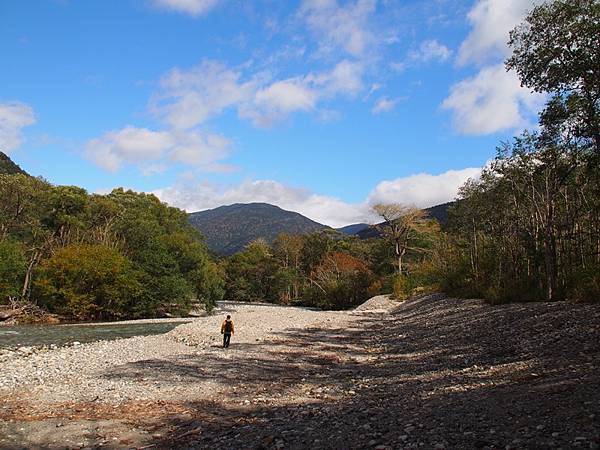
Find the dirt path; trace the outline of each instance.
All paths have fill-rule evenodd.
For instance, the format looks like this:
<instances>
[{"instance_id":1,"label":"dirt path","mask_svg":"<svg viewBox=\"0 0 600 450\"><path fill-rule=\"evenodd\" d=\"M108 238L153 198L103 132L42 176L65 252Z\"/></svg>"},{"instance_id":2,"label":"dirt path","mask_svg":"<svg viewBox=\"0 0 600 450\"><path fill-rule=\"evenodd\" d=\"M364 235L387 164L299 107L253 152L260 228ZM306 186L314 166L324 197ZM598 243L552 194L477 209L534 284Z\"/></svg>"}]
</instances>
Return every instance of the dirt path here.
<instances>
[{"instance_id":1,"label":"dirt path","mask_svg":"<svg viewBox=\"0 0 600 450\"><path fill-rule=\"evenodd\" d=\"M476 301L461 301L433 295L403 303L393 314L375 313L329 317L278 333L273 339L237 343L227 351L210 345L159 357L110 366L99 371L100 376L142 386L170 386L162 396L154 388L152 396L113 401L109 397L70 402L52 394L53 402L41 401L39 386L4 391L0 400L0 448L251 448L376 448L486 448L490 449L523 448L600 448L600 307L559 304L526 304L491 307ZM49 383L48 392L59 387Z\"/></svg>"}]
</instances>

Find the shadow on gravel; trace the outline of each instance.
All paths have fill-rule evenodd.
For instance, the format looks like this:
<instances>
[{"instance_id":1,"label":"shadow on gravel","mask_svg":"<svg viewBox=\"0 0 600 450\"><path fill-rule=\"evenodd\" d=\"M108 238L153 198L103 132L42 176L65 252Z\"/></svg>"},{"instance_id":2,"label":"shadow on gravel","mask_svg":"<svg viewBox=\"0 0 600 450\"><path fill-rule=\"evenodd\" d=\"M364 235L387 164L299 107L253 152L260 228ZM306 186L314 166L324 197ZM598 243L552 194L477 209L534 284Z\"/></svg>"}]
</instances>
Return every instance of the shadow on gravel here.
<instances>
[{"instance_id":1,"label":"shadow on gravel","mask_svg":"<svg viewBox=\"0 0 600 450\"><path fill-rule=\"evenodd\" d=\"M138 372L167 381L174 376L192 379L210 377L228 386L245 385L238 398L224 398L211 406L191 402L186 406L199 415L165 439L156 441L156 448L233 448L240 449L279 448L293 449L316 448L373 448L381 445L393 448L502 449L599 448L600 436L600 312L597 307L560 304L530 304L493 307L474 301L462 301L431 296L405 303L389 315L366 315L349 330L291 330L276 344L239 347L234 360L179 360L162 363L150 361L106 375L124 378ZM264 401L263 397L277 399L280 394L286 401ZM173 429L173 423L166 419L163 426ZM207 413L219 413L207 420ZM296 397L285 398L292 391Z\"/></svg>"}]
</instances>

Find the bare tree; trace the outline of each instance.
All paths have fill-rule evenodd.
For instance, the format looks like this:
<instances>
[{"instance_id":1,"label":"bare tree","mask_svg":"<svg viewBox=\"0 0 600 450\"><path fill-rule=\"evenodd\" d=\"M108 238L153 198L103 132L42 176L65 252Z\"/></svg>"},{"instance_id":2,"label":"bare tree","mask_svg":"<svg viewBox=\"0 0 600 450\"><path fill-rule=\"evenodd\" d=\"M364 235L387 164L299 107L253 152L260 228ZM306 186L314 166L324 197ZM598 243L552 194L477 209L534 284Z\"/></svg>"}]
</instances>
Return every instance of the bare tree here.
<instances>
[{"instance_id":1,"label":"bare tree","mask_svg":"<svg viewBox=\"0 0 600 450\"><path fill-rule=\"evenodd\" d=\"M410 249L409 244L413 236L414 232L419 230L425 224L425 212L420 209L395 203L390 204L377 204L372 207L374 212L384 219L384 222L378 227L383 234L388 239L394 244L397 263L398 273L401 274L403 270L403 259L408 249Z\"/></svg>"}]
</instances>

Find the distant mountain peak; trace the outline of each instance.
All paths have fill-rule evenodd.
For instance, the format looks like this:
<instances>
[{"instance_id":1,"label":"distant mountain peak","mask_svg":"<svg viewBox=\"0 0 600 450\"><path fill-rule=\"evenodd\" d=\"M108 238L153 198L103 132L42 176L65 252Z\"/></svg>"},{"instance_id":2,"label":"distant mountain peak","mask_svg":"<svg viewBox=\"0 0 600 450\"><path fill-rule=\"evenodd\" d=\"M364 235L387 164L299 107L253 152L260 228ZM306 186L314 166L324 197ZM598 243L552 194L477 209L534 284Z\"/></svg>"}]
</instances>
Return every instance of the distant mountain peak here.
<instances>
[{"instance_id":1,"label":"distant mountain peak","mask_svg":"<svg viewBox=\"0 0 600 450\"><path fill-rule=\"evenodd\" d=\"M213 209L188 214L190 223L204 235L208 247L214 252L225 255L230 255L242 250L248 244L257 239L263 239L270 244L280 233L299 234L305 234L329 228L306 217L296 212L285 210L272 204L256 202L258 203L237 203L218 207Z\"/></svg>"}]
</instances>

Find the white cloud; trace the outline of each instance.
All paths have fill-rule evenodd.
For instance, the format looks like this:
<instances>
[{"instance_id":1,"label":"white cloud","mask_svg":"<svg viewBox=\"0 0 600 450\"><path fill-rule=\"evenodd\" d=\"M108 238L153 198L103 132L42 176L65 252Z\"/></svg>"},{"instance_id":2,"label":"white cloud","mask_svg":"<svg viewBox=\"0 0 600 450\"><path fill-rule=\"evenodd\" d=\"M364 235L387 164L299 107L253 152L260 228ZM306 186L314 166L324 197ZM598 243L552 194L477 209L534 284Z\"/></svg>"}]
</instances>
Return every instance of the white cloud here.
<instances>
[{"instance_id":1,"label":"white cloud","mask_svg":"<svg viewBox=\"0 0 600 450\"><path fill-rule=\"evenodd\" d=\"M447 60L451 56L452 52L449 48L435 40L428 40L421 42L418 50L414 50L409 53L408 58L410 61L425 63L433 60L443 62Z\"/></svg>"},{"instance_id":2,"label":"white cloud","mask_svg":"<svg viewBox=\"0 0 600 450\"><path fill-rule=\"evenodd\" d=\"M300 79L291 79L275 82L259 90L255 93L253 101L240 106L240 116L246 118L250 118L256 126L265 127L269 127L280 121L292 112L299 111L308 111L313 109L317 100L317 94L311 89Z\"/></svg>"},{"instance_id":3,"label":"white cloud","mask_svg":"<svg viewBox=\"0 0 600 450\"><path fill-rule=\"evenodd\" d=\"M99 166L110 171L116 171L126 164L132 164L140 167L145 174L150 174L166 170L166 162L178 162L208 170L218 169L218 161L222 159L228 154L230 143L227 139L219 135L210 135L203 136L195 131L154 131L144 128L137 128L130 125L125 128L108 132L98 138L90 140L85 146L85 155Z\"/></svg>"},{"instance_id":4,"label":"white cloud","mask_svg":"<svg viewBox=\"0 0 600 450\"><path fill-rule=\"evenodd\" d=\"M188 14L194 17L197 17L205 14L217 6L220 2L220 0L154 0L155 6L169 10Z\"/></svg>"},{"instance_id":5,"label":"white cloud","mask_svg":"<svg viewBox=\"0 0 600 450\"><path fill-rule=\"evenodd\" d=\"M226 108L250 100L259 86L258 79L242 82L240 72L228 68L220 62L210 60L206 60L189 70L173 69L160 80L161 91L151 99L150 108L154 113L170 126L176 129L186 129L191 128L222 112Z\"/></svg>"},{"instance_id":6,"label":"white cloud","mask_svg":"<svg viewBox=\"0 0 600 450\"><path fill-rule=\"evenodd\" d=\"M301 111L305 112L317 109L318 102L340 95L354 96L364 88L362 79L363 71L362 64L346 60L342 60L333 67L330 71L314 73L310 73L303 77L299 77L273 82L257 90L251 98L239 105L238 109L240 117L251 119L256 126L263 127L269 127L283 120L291 113Z\"/></svg>"},{"instance_id":7,"label":"white cloud","mask_svg":"<svg viewBox=\"0 0 600 450\"><path fill-rule=\"evenodd\" d=\"M343 60L328 71L274 81L265 73L256 73L245 79L240 71L229 68L217 61L206 60L189 70L173 69L160 79L160 90L150 99L149 109L165 126L165 130L157 131L129 126L119 130L114 130L88 142L85 151L86 155L99 166L111 171L116 171L124 164L141 165L143 172L149 174L164 171L168 162L179 162L215 171L232 169L216 162L226 156L231 143L228 139L220 135L205 135L198 132L197 127L229 108L236 108L240 118L251 120L255 126L269 127L283 120L294 112L306 112L317 110L320 102L339 95L354 95L363 89L361 64ZM324 110L318 112L321 119L334 119L340 115Z\"/></svg>"},{"instance_id":8,"label":"white cloud","mask_svg":"<svg viewBox=\"0 0 600 450\"><path fill-rule=\"evenodd\" d=\"M375 10L377 0L358 0L354 2L349 2L344 6L339 6L337 0L304 0L300 9L300 14L304 19L309 29L318 36L320 47L320 51L325 54L334 53L337 49L341 49L355 57L363 56L373 43L375 38L368 24L370 16Z\"/></svg>"},{"instance_id":9,"label":"white cloud","mask_svg":"<svg viewBox=\"0 0 600 450\"><path fill-rule=\"evenodd\" d=\"M285 209L298 212L316 221L333 227L337 227L360 222L375 222L378 218L370 211L370 205L381 202L392 203L400 203L422 207L429 207L452 200L456 197L459 187L469 178L479 176L481 169L470 168L462 170L451 171L438 175L420 174L379 183L362 203L348 203L334 197L316 194L305 189L289 186L273 180L249 180L234 186L223 187L208 183L195 184L187 180L177 185L157 190L153 192L163 201L191 212L214 208L223 205L238 203L263 202L273 204Z\"/></svg>"},{"instance_id":10,"label":"white cloud","mask_svg":"<svg viewBox=\"0 0 600 450\"><path fill-rule=\"evenodd\" d=\"M341 95L354 96L364 88L362 79L364 66L360 63L344 60L336 64L331 70L278 80L273 80L267 73L257 73L245 78L241 72L227 67L219 62L206 60L189 70L173 69L161 79L161 90L150 100L150 109L152 113L171 128L182 130L192 128L223 112L228 108L236 108L241 118L251 120L255 126L268 127L282 121L294 112L306 112L316 110L319 102Z\"/></svg>"},{"instance_id":11,"label":"white cloud","mask_svg":"<svg viewBox=\"0 0 600 450\"><path fill-rule=\"evenodd\" d=\"M424 208L433 206L453 200L456 196L460 187L469 179L479 177L481 173L481 168L468 168L460 170L451 170L438 175L423 173L393 180L380 182L371 193L368 198L368 204L385 203L399 203Z\"/></svg>"},{"instance_id":12,"label":"white cloud","mask_svg":"<svg viewBox=\"0 0 600 450\"><path fill-rule=\"evenodd\" d=\"M442 108L452 111L455 130L463 134L488 134L506 130L514 130L531 125L530 120L542 107L546 97L541 94L535 94L522 87L515 72L507 72L501 62L510 52L507 43L509 39L509 31L519 24L531 9L543 0L478 0L469 12L467 17L473 28L460 47L457 60L458 65L489 63L474 76L452 85L450 95L442 102ZM490 64L493 60L497 64Z\"/></svg>"},{"instance_id":13,"label":"white cloud","mask_svg":"<svg viewBox=\"0 0 600 450\"><path fill-rule=\"evenodd\" d=\"M405 71L407 68L407 64L404 62L390 62L389 65L392 70L393 71L397 73L401 73Z\"/></svg>"},{"instance_id":14,"label":"white cloud","mask_svg":"<svg viewBox=\"0 0 600 450\"><path fill-rule=\"evenodd\" d=\"M520 81L514 72L507 72L502 64L484 68L474 77L463 80L452 86L450 95L442 104L442 108L452 111L455 128L462 134L486 134L523 127L529 124L527 118L538 111L542 106L545 99L545 95L533 93L520 85Z\"/></svg>"},{"instance_id":15,"label":"white cloud","mask_svg":"<svg viewBox=\"0 0 600 450\"><path fill-rule=\"evenodd\" d=\"M12 102L0 103L0 150L6 153L10 153L19 147L22 142L22 129L35 123L36 119L32 108L26 104L21 102L14 101Z\"/></svg>"},{"instance_id":16,"label":"white cloud","mask_svg":"<svg viewBox=\"0 0 600 450\"><path fill-rule=\"evenodd\" d=\"M372 114L379 114L384 112L388 112L394 109L399 100L400 99L390 99L386 97L382 97L377 101L371 110Z\"/></svg>"},{"instance_id":17,"label":"white cloud","mask_svg":"<svg viewBox=\"0 0 600 450\"><path fill-rule=\"evenodd\" d=\"M472 30L462 44L459 50L457 61L460 66L469 63L475 63L479 64L505 57L510 53L507 45L510 30L520 23L530 9L543 0L478 0L468 14L468 20L472 26Z\"/></svg>"},{"instance_id":18,"label":"white cloud","mask_svg":"<svg viewBox=\"0 0 600 450\"><path fill-rule=\"evenodd\" d=\"M231 144L230 140L223 136L218 134L209 134L203 135L196 131L192 131L180 132L174 131L169 134L174 140L174 144L169 153L170 160L192 166L201 167L211 171L228 171L230 167L217 164L217 161L221 160L228 155Z\"/></svg>"},{"instance_id":19,"label":"white cloud","mask_svg":"<svg viewBox=\"0 0 600 450\"><path fill-rule=\"evenodd\" d=\"M322 97L330 97L340 94L351 95L355 95L360 92L364 88L362 79L364 70L363 64L346 60L341 60L330 72L312 73L306 77L305 82L313 85L319 92Z\"/></svg>"}]
</instances>

